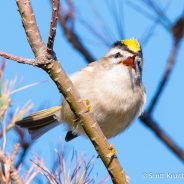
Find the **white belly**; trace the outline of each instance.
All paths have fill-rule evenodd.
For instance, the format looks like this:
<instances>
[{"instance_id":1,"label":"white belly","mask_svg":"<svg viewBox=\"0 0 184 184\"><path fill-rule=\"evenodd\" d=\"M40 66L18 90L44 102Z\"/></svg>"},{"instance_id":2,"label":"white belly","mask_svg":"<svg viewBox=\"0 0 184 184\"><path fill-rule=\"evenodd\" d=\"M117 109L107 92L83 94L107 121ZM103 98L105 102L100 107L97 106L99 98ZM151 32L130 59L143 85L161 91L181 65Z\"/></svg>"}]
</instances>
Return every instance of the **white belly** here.
<instances>
[{"instance_id":1,"label":"white belly","mask_svg":"<svg viewBox=\"0 0 184 184\"><path fill-rule=\"evenodd\" d=\"M94 112L94 115L102 130L107 138L109 138L115 136L123 131L140 113L141 112L144 105L144 96L140 93L139 92L135 93L129 92L130 93L126 96L128 97L124 96L124 100L122 97L121 101L118 101L118 99L113 98L113 100L108 99L104 99L104 101L100 104L96 105Z\"/></svg>"}]
</instances>

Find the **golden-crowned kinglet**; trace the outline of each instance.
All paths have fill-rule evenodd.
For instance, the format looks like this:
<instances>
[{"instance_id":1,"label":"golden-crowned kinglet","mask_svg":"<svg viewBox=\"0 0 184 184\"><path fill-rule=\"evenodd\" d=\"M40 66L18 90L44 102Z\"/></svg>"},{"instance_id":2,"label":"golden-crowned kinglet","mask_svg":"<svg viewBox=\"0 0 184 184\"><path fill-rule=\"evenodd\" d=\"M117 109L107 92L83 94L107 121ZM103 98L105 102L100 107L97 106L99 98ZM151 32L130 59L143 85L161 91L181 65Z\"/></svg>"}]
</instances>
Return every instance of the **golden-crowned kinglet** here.
<instances>
[{"instance_id":1,"label":"golden-crowned kinglet","mask_svg":"<svg viewBox=\"0 0 184 184\"><path fill-rule=\"evenodd\" d=\"M80 71L75 73L71 76L71 80L78 91L81 98L87 102L90 102L90 108L93 114L101 128L105 136L108 138L115 136L123 131L134 119L134 118L142 113L146 100L145 90L142 81L142 76L143 62L142 51L138 41L135 39L129 39L116 42L106 55L99 60L92 63ZM64 100L62 106L53 107L33 114L15 123L24 128L28 128L32 138L33 139L37 138L52 128L60 124L59 122L66 122L68 126L68 132L64 140L69 141L79 135L84 133L83 129L77 121L77 118L71 110L67 102Z\"/></svg>"}]
</instances>

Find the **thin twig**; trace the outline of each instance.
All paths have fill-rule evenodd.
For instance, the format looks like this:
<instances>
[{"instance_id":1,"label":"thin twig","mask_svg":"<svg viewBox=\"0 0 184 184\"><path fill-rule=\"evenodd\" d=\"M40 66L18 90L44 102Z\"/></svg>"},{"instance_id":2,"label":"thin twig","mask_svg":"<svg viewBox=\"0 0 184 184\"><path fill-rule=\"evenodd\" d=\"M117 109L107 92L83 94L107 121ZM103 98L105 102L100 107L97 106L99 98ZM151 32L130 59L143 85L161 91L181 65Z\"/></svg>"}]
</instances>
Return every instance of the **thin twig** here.
<instances>
[{"instance_id":1,"label":"thin twig","mask_svg":"<svg viewBox=\"0 0 184 184\"><path fill-rule=\"evenodd\" d=\"M3 142L3 147L2 145L3 148L3 152L5 150L6 144L6 139L7 141L6 136L6 123L7 115L7 111L6 111L3 118L2 128L3 132L2 130Z\"/></svg>"},{"instance_id":2,"label":"thin twig","mask_svg":"<svg viewBox=\"0 0 184 184\"><path fill-rule=\"evenodd\" d=\"M12 153L10 157L6 156L4 152L0 148L0 159L1 161L4 165L6 171L5 172L5 176L6 182L4 183L10 183L8 182L9 180L9 175L14 184L23 184L22 180L18 172L14 166L15 157L17 156L18 151L20 147L19 143L18 145L17 143L14 147L13 153Z\"/></svg>"},{"instance_id":3,"label":"thin twig","mask_svg":"<svg viewBox=\"0 0 184 184\"><path fill-rule=\"evenodd\" d=\"M95 60L92 55L85 47L76 33L72 30L68 28L67 27L65 22L63 21L61 20L63 20L61 15L59 15L59 19L63 29L66 37L68 40L73 46L76 50L77 50L84 56L88 63L90 63L94 61L95 61Z\"/></svg>"},{"instance_id":4,"label":"thin twig","mask_svg":"<svg viewBox=\"0 0 184 184\"><path fill-rule=\"evenodd\" d=\"M34 65L34 60L33 59L29 59L17 56L4 52L0 50L0 56L5 58L8 59L16 61L19 63L27 64L32 65Z\"/></svg>"},{"instance_id":5,"label":"thin twig","mask_svg":"<svg viewBox=\"0 0 184 184\"><path fill-rule=\"evenodd\" d=\"M11 163L10 170L10 176L12 180L15 184L23 184L23 182L18 172L14 166L15 157L16 157L20 147L19 143L18 145L17 143L14 147L13 153L12 154L10 158Z\"/></svg>"},{"instance_id":6,"label":"thin twig","mask_svg":"<svg viewBox=\"0 0 184 184\"><path fill-rule=\"evenodd\" d=\"M34 163L36 168L39 168L41 173L44 175L45 175L45 176L49 182L49 183L54 184L59 184L56 179L52 172L49 171L42 161L41 161L37 159L38 160L32 160L32 163Z\"/></svg>"},{"instance_id":7,"label":"thin twig","mask_svg":"<svg viewBox=\"0 0 184 184\"><path fill-rule=\"evenodd\" d=\"M171 151L176 154L178 158L182 160L183 163L184 161L184 150L183 150L168 136L161 127L159 127L158 123L154 120L153 119L150 115L149 113L144 113L140 118L141 122L153 131L157 136Z\"/></svg>"},{"instance_id":8,"label":"thin twig","mask_svg":"<svg viewBox=\"0 0 184 184\"><path fill-rule=\"evenodd\" d=\"M3 75L3 72L6 65L6 61L5 58L2 58L0 66L0 82Z\"/></svg>"},{"instance_id":9,"label":"thin twig","mask_svg":"<svg viewBox=\"0 0 184 184\"><path fill-rule=\"evenodd\" d=\"M0 138L6 134L7 134L7 132L11 130L15 125L15 122L21 119L24 115L25 114L33 107L33 103L32 102L28 102L19 112L15 111L15 113L11 119L11 120L7 127L5 127L7 126L3 127L3 131L1 132L0 133Z\"/></svg>"},{"instance_id":10,"label":"thin twig","mask_svg":"<svg viewBox=\"0 0 184 184\"><path fill-rule=\"evenodd\" d=\"M56 29L58 20L58 16L60 5L60 1L58 0L52 0L52 16L51 21L50 30L47 46L47 52L52 55L53 48L55 36L56 34Z\"/></svg>"},{"instance_id":11,"label":"thin twig","mask_svg":"<svg viewBox=\"0 0 184 184\"><path fill-rule=\"evenodd\" d=\"M159 15L154 19L156 20L152 20L153 22L153 23L150 27L146 29L142 35L140 41L141 39L141 45L144 46L152 36L154 32L154 31L156 28L160 23L160 15ZM168 1L168 2L164 7L162 10L162 12L166 12L170 4L169 2L171 1ZM137 11L138 11L138 9L134 9ZM142 11L139 11L139 13L141 12L142 14Z\"/></svg>"},{"instance_id":12,"label":"thin twig","mask_svg":"<svg viewBox=\"0 0 184 184\"><path fill-rule=\"evenodd\" d=\"M143 3L148 6L149 10L147 10L144 8L143 7L140 3L140 2L136 4L135 2L139 2L137 1L134 2L128 1L128 5L132 7L133 9L139 13L140 13L145 16L144 17L148 18L153 21L155 21L157 18L158 16L159 20L158 18L158 23L162 25L165 29L170 31L170 25L172 25L170 20L169 19L164 13L168 7L170 1L168 1L168 2L164 9L161 9L159 4L159 7L154 0L154 3L152 0L151 2L146 0L142 0ZM152 14L150 13L152 12L157 15L156 16Z\"/></svg>"},{"instance_id":13,"label":"thin twig","mask_svg":"<svg viewBox=\"0 0 184 184\"><path fill-rule=\"evenodd\" d=\"M25 183L23 184L29 184L33 183L33 179L37 176L40 171L41 170L37 168L35 171L35 165L32 163L31 167L29 169L26 174L25 174L23 178L24 178L23 182Z\"/></svg>"},{"instance_id":14,"label":"thin twig","mask_svg":"<svg viewBox=\"0 0 184 184\"><path fill-rule=\"evenodd\" d=\"M171 24L172 26L172 24L169 18L165 15L165 12L162 8L161 10L161 5L159 4L158 6L157 1L149 0L142 0L143 3L148 6L150 10L148 11L152 10L159 18L160 16L160 22L163 27L167 29L165 30L169 30L170 26Z\"/></svg>"},{"instance_id":15,"label":"thin twig","mask_svg":"<svg viewBox=\"0 0 184 184\"><path fill-rule=\"evenodd\" d=\"M20 144L15 144L13 152L11 156L11 161L14 162L16 156L19 150L20 146Z\"/></svg>"},{"instance_id":16,"label":"thin twig","mask_svg":"<svg viewBox=\"0 0 184 184\"><path fill-rule=\"evenodd\" d=\"M13 90L13 92L12 90L10 94L12 95L16 93L31 87L33 87L43 83L48 82L47 80L43 80L45 81L40 81L29 84L16 89Z\"/></svg>"},{"instance_id":17,"label":"thin twig","mask_svg":"<svg viewBox=\"0 0 184 184\"><path fill-rule=\"evenodd\" d=\"M123 22L124 21L123 14L123 3L124 2L115 0L113 1L108 1L104 3L106 4L109 11L109 12L114 20L117 32L118 38L119 39L123 39L124 37Z\"/></svg>"},{"instance_id":18,"label":"thin twig","mask_svg":"<svg viewBox=\"0 0 184 184\"><path fill-rule=\"evenodd\" d=\"M105 46L110 47L112 44L111 40L107 39L107 37L101 33L96 29L97 28L92 25L87 21L81 17L79 18L81 19L77 19L82 23L82 25L86 28L95 36L100 40L101 40L101 41Z\"/></svg>"},{"instance_id":19,"label":"thin twig","mask_svg":"<svg viewBox=\"0 0 184 184\"><path fill-rule=\"evenodd\" d=\"M129 6L136 11L140 13L147 18L153 21L155 20L155 16L150 13L151 12L147 10L146 11L144 7L143 9L143 6L139 3L141 2L135 1L127 1L127 5Z\"/></svg>"},{"instance_id":20,"label":"thin twig","mask_svg":"<svg viewBox=\"0 0 184 184\"><path fill-rule=\"evenodd\" d=\"M108 40L108 43L112 44L112 40L117 40L116 37L115 33L112 31L112 27L114 27L106 22L107 20L105 16L101 16L103 15L103 13L100 8L99 10L96 5L92 0L90 3L90 7L93 12L94 17L95 21L95 26L93 26L97 28L97 29L96 33L102 37L106 40ZM79 13L81 12L77 11L78 19L83 18L83 16ZM105 42L101 40L103 42L103 46L105 44L106 46L106 43ZM89 29L89 32L90 30L93 35L93 31ZM108 8L108 0L106 4ZM87 26L86 28L88 29Z\"/></svg>"}]
</instances>

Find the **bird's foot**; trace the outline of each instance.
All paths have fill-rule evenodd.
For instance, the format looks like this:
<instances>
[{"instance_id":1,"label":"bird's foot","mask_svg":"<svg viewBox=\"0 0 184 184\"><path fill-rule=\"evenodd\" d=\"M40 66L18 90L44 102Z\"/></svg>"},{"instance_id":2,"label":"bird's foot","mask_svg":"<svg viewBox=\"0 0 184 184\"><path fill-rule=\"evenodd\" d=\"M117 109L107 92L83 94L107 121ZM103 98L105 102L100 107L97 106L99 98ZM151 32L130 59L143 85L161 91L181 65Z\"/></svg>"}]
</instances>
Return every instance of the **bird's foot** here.
<instances>
[{"instance_id":1,"label":"bird's foot","mask_svg":"<svg viewBox=\"0 0 184 184\"><path fill-rule=\"evenodd\" d=\"M84 99L84 103L85 103L87 107L87 111L92 112L93 110L93 109L90 104L90 102L87 98L85 101Z\"/></svg>"},{"instance_id":2,"label":"bird's foot","mask_svg":"<svg viewBox=\"0 0 184 184\"><path fill-rule=\"evenodd\" d=\"M90 106L90 102L87 98L87 100L82 100L84 104L85 102L86 108L87 106L86 112L92 112L93 110L94 109ZM73 123L75 124L79 122L80 120L77 116L74 120L73 118Z\"/></svg>"},{"instance_id":3,"label":"bird's foot","mask_svg":"<svg viewBox=\"0 0 184 184\"><path fill-rule=\"evenodd\" d=\"M112 157L116 157L117 151L112 144L110 144L109 149L111 151L109 155L107 156L111 158Z\"/></svg>"},{"instance_id":4,"label":"bird's foot","mask_svg":"<svg viewBox=\"0 0 184 184\"><path fill-rule=\"evenodd\" d=\"M75 118L74 120L73 118L73 123L76 124L79 120L79 118Z\"/></svg>"}]
</instances>

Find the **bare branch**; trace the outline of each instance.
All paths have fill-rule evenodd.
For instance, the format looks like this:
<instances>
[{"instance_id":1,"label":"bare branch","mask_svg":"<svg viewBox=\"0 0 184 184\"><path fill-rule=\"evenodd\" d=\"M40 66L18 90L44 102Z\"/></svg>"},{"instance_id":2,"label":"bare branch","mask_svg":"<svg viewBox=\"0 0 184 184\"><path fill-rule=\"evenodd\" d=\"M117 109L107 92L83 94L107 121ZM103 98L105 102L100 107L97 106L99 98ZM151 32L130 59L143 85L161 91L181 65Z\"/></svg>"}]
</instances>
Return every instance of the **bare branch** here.
<instances>
[{"instance_id":1,"label":"bare branch","mask_svg":"<svg viewBox=\"0 0 184 184\"><path fill-rule=\"evenodd\" d=\"M36 160L32 160L32 163L34 163L36 168L41 170L40 171L44 176L45 174L45 176L49 182L49 183L54 184L58 184L58 183L55 177L52 172L50 172L41 160L37 159Z\"/></svg>"},{"instance_id":2,"label":"bare branch","mask_svg":"<svg viewBox=\"0 0 184 184\"><path fill-rule=\"evenodd\" d=\"M31 0L16 0L16 1L18 8L20 14L22 18L22 22L24 27L26 31L27 38L31 48L35 55L36 56L37 56L42 53L43 49L44 51L46 47L43 42L37 25L36 22L35 18L30 1Z\"/></svg>"},{"instance_id":3,"label":"bare branch","mask_svg":"<svg viewBox=\"0 0 184 184\"><path fill-rule=\"evenodd\" d=\"M176 22L173 26L171 30L173 34L174 40L176 44L180 44L179 43L182 39L184 35L184 16L183 15L177 20L176 21Z\"/></svg>"},{"instance_id":4,"label":"bare branch","mask_svg":"<svg viewBox=\"0 0 184 184\"><path fill-rule=\"evenodd\" d=\"M58 0L52 0L52 16L51 21L50 30L47 46L47 52L50 54L52 54L54 42L55 34L56 36L56 29L58 20L58 16L60 4L60 1Z\"/></svg>"},{"instance_id":5,"label":"bare branch","mask_svg":"<svg viewBox=\"0 0 184 184\"><path fill-rule=\"evenodd\" d=\"M20 144L15 144L13 152L11 156L11 161L14 163L15 158L19 150L20 146Z\"/></svg>"},{"instance_id":6,"label":"bare branch","mask_svg":"<svg viewBox=\"0 0 184 184\"><path fill-rule=\"evenodd\" d=\"M25 64L34 65L34 60L33 59L29 59L17 56L4 52L0 50L0 56L5 58L8 59L16 61L19 63Z\"/></svg>"},{"instance_id":7,"label":"bare branch","mask_svg":"<svg viewBox=\"0 0 184 184\"><path fill-rule=\"evenodd\" d=\"M4 69L6 65L6 61L5 58L2 58L2 62L1 60L2 63L0 65L0 80L2 78Z\"/></svg>"},{"instance_id":8,"label":"bare branch","mask_svg":"<svg viewBox=\"0 0 184 184\"><path fill-rule=\"evenodd\" d=\"M16 112L16 115L15 113L11 119L10 123L8 124L7 129L6 127L4 131L6 132L6 133L10 130L15 126L15 122L19 120L33 107L33 103L29 102L18 112ZM2 132L0 132L0 138L2 137L4 133Z\"/></svg>"},{"instance_id":9,"label":"bare branch","mask_svg":"<svg viewBox=\"0 0 184 184\"><path fill-rule=\"evenodd\" d=\"M15 169L14 164L14 160L17 154L20 147L20 145L18 144L14 146L14 149L11 157L11 161L10 174L11 172L10 176L12 180L15 184L23 184L21 177L19 175L18 171Z\"/></svg>"},{"instance_id":10,"label":"bare branch","mask_svg":"<svg viewBox=\"0 0 184 184\"><path fill-rule=\"evenodd\" d=\"M140 119L144 124L145 125L152 130L165 145L174 153L183 161L184 161L184 150L183 150L168 136L161 127L159 127L158 123L156 123L150 115L149 113L144 113L140 118Z\"/></svg>"},{"instance_id":11,"label":"bare branch","mask_svg":"<svg viewBox=\"0 0 184 184\"><path fill-rule=\"evenodd\" d=\"M19 149L20 145L18 144L17 143L14 147L14 149L12 155L10 157L6 156L4 152L2 151L4 150L0 150L0 159L2 163L3 163L6 171L5 173L6 177L5 175L5 180L6 182L4 183L9 183L8 180L10 175L11 180L16 184L23 184L21 177L20 177L18 172L15 168L14 165L14 161Z\"/></svg>"},{"instance_id":12,"label":"bare branch","mask_svg":"<svg viewBox=\"0 0 184 184\"><path fill-rule=\"evenodd\" d=\"M37 176L40 171L40 169L38 168L34 171L32 170L36 167L33 165L33 163L25 177L23 182L26 184L31 184L32 183L34 178Z\"/></svg>"}]
</instances>

